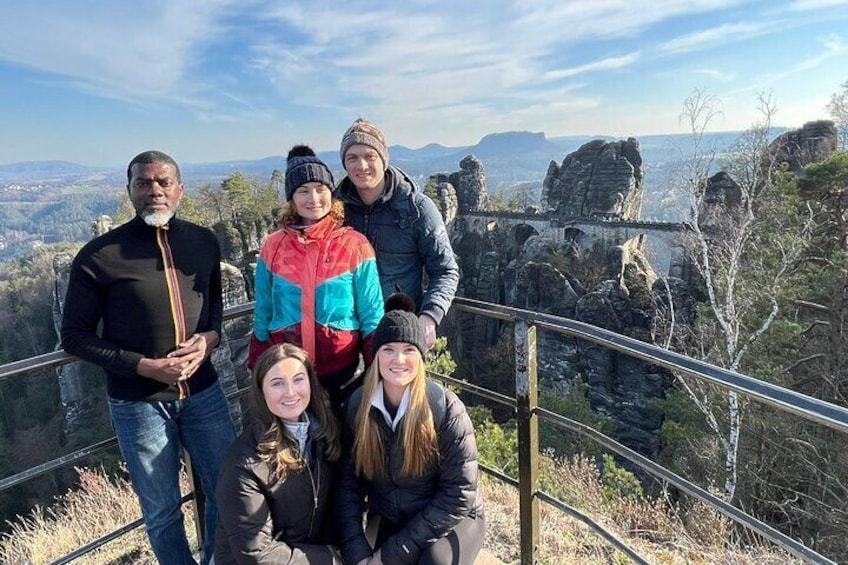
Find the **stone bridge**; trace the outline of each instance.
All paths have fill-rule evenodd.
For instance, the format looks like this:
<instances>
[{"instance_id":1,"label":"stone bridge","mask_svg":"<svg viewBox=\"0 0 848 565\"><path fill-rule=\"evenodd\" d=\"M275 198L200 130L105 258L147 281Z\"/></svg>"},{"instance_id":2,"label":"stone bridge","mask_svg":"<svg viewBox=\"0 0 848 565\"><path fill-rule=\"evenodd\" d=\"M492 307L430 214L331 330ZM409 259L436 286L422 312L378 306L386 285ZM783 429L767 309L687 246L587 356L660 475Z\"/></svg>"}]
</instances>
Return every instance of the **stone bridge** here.
<instances>
[{"instance_id":1,"label":"stone bridge","mask_svg":"<svg viewBox=\"0 0 848 565\"><path fill-rule=\"evenodd\" d=\"M641 249L658 277L681 276L677 270L685 261L687 243L690 237L690 230L685 224L631 220L621 220L616 217L599 215L591 218L566 218L556 214L538 214L503 212L472 211L456 216L454 229L484 235L495 230L507 233L521 226L529 226L539 235L557 242L573 241L582 249L589 249L598 242L608 248L619 246Z\"/></svg>"}]
</instances>

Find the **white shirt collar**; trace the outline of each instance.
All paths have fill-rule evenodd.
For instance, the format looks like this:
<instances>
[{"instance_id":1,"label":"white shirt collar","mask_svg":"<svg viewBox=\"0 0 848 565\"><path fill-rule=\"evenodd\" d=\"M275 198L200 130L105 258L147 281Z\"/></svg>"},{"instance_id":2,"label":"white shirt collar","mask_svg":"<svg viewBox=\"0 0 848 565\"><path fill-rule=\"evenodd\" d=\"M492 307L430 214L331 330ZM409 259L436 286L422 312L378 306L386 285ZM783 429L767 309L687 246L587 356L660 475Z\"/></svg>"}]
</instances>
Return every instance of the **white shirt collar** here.
<instances>
[{"instance_id":1,"label":"white shirt collar","mask_svg":"<svg viewBox=\"0 0 848 565\"><path fill-rule=\"evenodd\" d=\"M410 400L410 393L409 386L405 387L400 403L393 420L385 405L383 382L380 381L371 399L371 405L379 410L383 416L387 424L391 427L392 431L396 431L397 427L408 408Z\"/></svg>"}]
</instances>

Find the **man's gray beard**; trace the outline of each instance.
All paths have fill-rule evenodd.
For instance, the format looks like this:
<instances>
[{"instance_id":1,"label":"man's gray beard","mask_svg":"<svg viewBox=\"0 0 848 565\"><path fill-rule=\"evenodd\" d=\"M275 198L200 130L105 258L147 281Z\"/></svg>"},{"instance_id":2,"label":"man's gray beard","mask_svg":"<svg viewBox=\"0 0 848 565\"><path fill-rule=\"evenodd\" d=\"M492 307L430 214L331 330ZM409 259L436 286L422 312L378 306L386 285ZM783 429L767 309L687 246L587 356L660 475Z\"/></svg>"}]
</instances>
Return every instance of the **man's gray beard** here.
<instances>
[{"instance_id":1,"label":"man's gray beard","mask_svg":"<svg viewBox=\"0 0 848 565\"><path fill-rule=\"evenodd\" d=\"M161 227L167 224L168 222L174 215L173 211L164 211L158 212L142 213L142 220L148 225L154 227Z\"/></svg>"}]
</instances>

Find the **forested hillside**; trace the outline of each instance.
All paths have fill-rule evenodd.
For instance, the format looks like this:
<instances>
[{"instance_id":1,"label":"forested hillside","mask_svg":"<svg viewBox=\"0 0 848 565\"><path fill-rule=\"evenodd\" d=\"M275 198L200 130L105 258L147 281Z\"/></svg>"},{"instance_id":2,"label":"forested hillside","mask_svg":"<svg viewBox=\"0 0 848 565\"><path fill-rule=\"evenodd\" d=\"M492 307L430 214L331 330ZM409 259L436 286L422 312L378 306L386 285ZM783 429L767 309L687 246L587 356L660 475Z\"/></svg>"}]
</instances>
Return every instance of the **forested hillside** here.
<instances>
[{"instance_id":1,"label":"forested hillside","mask_svg":"<svg viewBox=\"0 0 848 565\"><path fill-rule=\"evenodd\" d=\"M0 261L23 255L36 244L85 241L91 236L91 221L101 214L112 215L117 211L123 190L101 187L81 186L57 187L46 186L14 189L8 188L0 193Z\"/></svg>"}]
</instances>

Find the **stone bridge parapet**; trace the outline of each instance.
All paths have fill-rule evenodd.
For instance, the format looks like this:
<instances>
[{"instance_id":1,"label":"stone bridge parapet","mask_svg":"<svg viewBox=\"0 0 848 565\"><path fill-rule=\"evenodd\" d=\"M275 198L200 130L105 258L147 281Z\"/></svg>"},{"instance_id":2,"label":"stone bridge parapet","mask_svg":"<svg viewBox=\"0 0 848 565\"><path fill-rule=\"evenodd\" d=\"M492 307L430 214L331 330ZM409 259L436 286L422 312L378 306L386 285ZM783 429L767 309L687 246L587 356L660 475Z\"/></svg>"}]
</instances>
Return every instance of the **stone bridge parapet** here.
<instances>
[{"instance_id":1,"label":"stone bridge parapet","mask_svg":"<svg viewBox=\"0 0 848 565\"><path fill-rule=\"evenodd\" d=\"M558 243L572 241L585 250L598 243L609 248L630 244L638 246L646 256L658 277L677 276L676 265L682 264L691 232L687 224L653 221L631 220L621 220L616 217L606 217L570 218L552 213L537 214L509 212L473 211L458 216L453 228L484 235L495 230L506 232L520 225L530 226L540 235Z\"/></svg>"}]
</instances>

